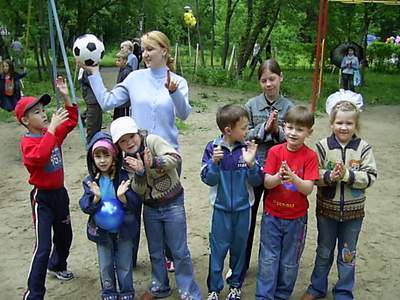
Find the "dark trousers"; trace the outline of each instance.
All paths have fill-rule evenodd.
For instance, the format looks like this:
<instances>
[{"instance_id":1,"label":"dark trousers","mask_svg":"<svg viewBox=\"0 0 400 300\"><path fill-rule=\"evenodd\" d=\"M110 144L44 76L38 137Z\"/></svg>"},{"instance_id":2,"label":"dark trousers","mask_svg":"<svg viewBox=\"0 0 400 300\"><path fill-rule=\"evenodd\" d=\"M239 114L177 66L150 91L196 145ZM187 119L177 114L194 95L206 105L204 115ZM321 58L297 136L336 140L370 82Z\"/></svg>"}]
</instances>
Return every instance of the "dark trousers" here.
<instances>
[{"instance_id":1,"label":"dark trousers","mask_svg":"<svg viewBox=\"0 0 400 300\"><path fill-rule=\"evenodd\" d=\"M96 104L87 104L86 119L86 135L87 143L89 143L92 138L97 132L101 131L102 123L102 116L103 112L99 104L95 103Z\"/></svg>"},{"instance_id":2,"label":"dark trousers","mask_svg":"<svg viewBox=\"0 0 400 300\"><path fill-rule=\"evenodd\" d=\"M342 73L342 83L343 89L348 90L355 91L354 86L354 75L352 74L346 74Z\"/></svg>"},{"instance_id":3,"label":"dark trousers","mask_svg":"<svg viewBox=\"0 0 400 300\"><path fill-rule=\"evenodd\" d=\"M47 269L55 271L62 271L67 269L67 260L72 240L72 229L70 220L69 203L69 198L65 188L53 190L39 190L35 188L31 193L31 197L32 213L36 237L36 244L28 277L28 289L24 296L24 300L40 300L44 298L45 290L45 281ZM52 248L52 228L53 230L53 251Z\"/></svg>"},{"instance_id":4,"label":"dark trousers","mask_svg":"<svg viewBox=\"0 0 400 300\"><path fill-rule=\"evenodd\" d=\"M251 256L254 237L256 222L257 214L259 206L262 198L263 200L263 196L264 194L264 198L268 192L264 187L265 186L261 185L257 187L253 187L255 199L254 200L254 204L251 209L250 222L250 227L247 241L245 262L241 276L241 282L243 283L246 273L250 265Z\"/></svg>"},{"instance_id":5,"label":"dark trousers","mask_svg":"<svg viewBox=\"0 0 400 300\"><path fill-rule=\"evenodd\" d=\"M116 107L118 108L114 108L113 116L113 120L114 120L120 117L129 116L130 114L130 107Z\"/></svg>"}]
</instances>

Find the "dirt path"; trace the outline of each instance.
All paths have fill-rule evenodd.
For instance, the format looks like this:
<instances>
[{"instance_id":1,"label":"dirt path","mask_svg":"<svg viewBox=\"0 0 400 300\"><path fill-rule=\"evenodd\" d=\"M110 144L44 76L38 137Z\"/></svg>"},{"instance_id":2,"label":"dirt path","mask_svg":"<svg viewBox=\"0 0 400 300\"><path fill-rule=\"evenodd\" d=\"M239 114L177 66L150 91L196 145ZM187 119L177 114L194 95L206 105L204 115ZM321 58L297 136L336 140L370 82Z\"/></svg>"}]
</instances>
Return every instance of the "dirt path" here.
<instances>
[{"instance_id":1,"label":"dirt path","mask_svg":"<svg viewBox=\"0 0 400 300\"><path fill-rule=\"evenodd\" d=\"M367 213L360 238L358 256L356 299L368 300L377 299L399 299L400 271L400 235L399 231L400 189L398 181L400 175L399 164L400 144L399 140L400 122L400 106L370 106L362 115L362 136L373 145L378 164L379 176L377 183L368 191ZM25 130L15 123L1 123L0 128L1 151L0 156L0 222L1 250L0 279L1 299L21 299L26 283L26 275L28 270L34 243L34 234L32 230L30 206L28 199L30 187L27 183L27 173L20 162L19 137ZM200 180L199 174L201 157L205 144L218 133L215 123L215 111L218 106L230 102L243 103L254 94L215 88L191 85L191 98L194 104L194 111L186 122L187 127L180 139L183 157L183 182L186 189L186 209L188 221L189 244L198 281L205 295L208 264L208 229L210 208L207 195L208 189ZM79 210L78 201L82 193L81 180L87 173L85 163L85 151L79 135L79 130L75 130L66 141L63 150L65 163L66 183L71 197L71 210L74 232L74 239L69 261L71 270L75 271L76 279L63 283L51 278L47 280L47 299L98 299L99 285L97 261L95 245L87 240L85 233L87 217ZM293 299L298 299L308 284L314 258L316 238L314 208L315 195L309 197L311 207L309 211L309 230L299 275ZM145 237L142 233L138 266L135 270L135 285L138 295L142 293L148 284L150 268ZM245 285L243 299L254 299L258 244L258 226L251 265ZM309 144L327 135L329 131L327 117L323 115L317 119L314 133ZM116 75L111 70L104 73L108 82L113 82ZM336 277L336 270L332 270L331 285ZM170 275L171 286L175 288L174 275ZM175 290L170 299L177 299L177 294ZM326 299L332 299L331 295Z\"/></svg>"}]
</instances>

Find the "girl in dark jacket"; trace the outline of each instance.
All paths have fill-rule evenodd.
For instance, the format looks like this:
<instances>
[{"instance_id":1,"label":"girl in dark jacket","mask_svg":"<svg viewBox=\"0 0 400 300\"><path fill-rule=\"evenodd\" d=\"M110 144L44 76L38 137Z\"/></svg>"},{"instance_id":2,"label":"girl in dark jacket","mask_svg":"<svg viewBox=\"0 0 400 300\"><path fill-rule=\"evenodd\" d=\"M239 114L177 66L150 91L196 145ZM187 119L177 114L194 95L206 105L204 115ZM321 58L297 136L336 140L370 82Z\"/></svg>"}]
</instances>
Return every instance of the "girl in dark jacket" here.
<instances>
[{"instance_id":1,"label":"girl in dark jacket","mask_svg":"<svg viewBox=\"0 0 400 300\"><path fill-rule=\"evenodd\" d=\"M14 66L11 60L7 59L2 62L2 71L0 74L0 107L9 112L14 111L16 104L21 97L21 82L20 80L28 74L25 71L21 73L15 72Z\"/></svg>"},{"instance_id":2,"label":"girl in dark jacket","mask_svg":"<svg viewBox=\"0 0 400 300\"><path fill-rule=\"evenodd\" d=\"M81 210L89 215L87 230L88 239L96 243L100 270L101 296L103 300L134 299L135 293L133 285L132 260L134 248L135 240L138 236L140 228L138 216L138 209L142 205L139 197L130 187L130 182L127 172L120 167L121 158L109 135L99 131L91 140L87 156L87 162L89 174L83 181L84 193L80 201ZM116 202L116 206L122 205L122 211L120 215L120 223L109 222L100 216L99 212L104 210L112 200ZM118 292L116 278L118 281Z\"/></svg>"}]
</instances>

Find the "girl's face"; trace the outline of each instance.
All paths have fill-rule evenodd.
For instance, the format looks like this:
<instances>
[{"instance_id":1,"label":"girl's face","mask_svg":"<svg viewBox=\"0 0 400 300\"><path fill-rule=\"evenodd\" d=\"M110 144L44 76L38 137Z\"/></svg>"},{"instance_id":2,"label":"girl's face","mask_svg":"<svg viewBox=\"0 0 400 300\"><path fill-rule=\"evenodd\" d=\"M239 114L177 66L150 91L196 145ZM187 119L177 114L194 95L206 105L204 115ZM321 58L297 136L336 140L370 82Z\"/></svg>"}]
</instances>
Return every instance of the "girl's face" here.
<instances>
[{"instance_id":1,"label":"girl's face","mask_svg":"<svg viewBox=\"0 0 400 300\"><path fill-rule=\"evenodd\" d=\"M7 62L3 62L3 73L5 73L5 74L9 72L10 68Z\"/></svg>"},{"instance_id":2,"label":"girl's face","mask_svg":"<svg viewBox=\"0 0 400 300\"><path fill-rule=\"evenodd\" d=\"M99 147L101 148L98 148L94 151L93 156L94 162L96 166L100 171L103 174L108 174L110 173L113 162L114 159L112 155L107 149L103 148Z\"/></svg>"},{"instance_id":3,"label":"girl's face","mask_svg":"<svg viewBox=\"0 0 400 300\"><path fill-rule=\"evenodd\" d=\"M165 58L167 53L166 49L160 46L155 44L143 43L144 52L143 53L143 58L145 63L147 67L154 69L164 67L166 64L166 60Z\"/></svg>"},{"instance_id":4,"label":"girl's face","mask_svg":"<svg viewBox=\"0 0 400 300\"><path fill-rule=\"evenodd\" d=\"M340 109L337 113L335 118L331 125L332 132L333 132L337 140L342 144L347 144L355 133L357 129L357 125L356 112L352 111L340 111Z\"/></svg>"},{"instance_id":5,"label":"girl's face","mask_svg":"<svg viewBox=\"0 0 400 300\"><path fill-rule=\"evenodd\" d=\"M266 69L262 74L259 81L261 87L264 93L268 99L270 101L274 101L278 98L280 91L280 86L283 79L282 74L280 75L277 74L272 72L268 69Z\"/></svg>"},{"instance_id":6,"label":"girl's face","mask_svg":"<svg viewBox=\"0 0 400 300\"><path fill-rule=\"evenodd\" d=\"M130 133L123 135L118 141L118 145L122 151L123 151L128 154L134 154L138 152L140 148L141 143L141 139L139 134L137 133Z\"/></svg>"}]
</instances>

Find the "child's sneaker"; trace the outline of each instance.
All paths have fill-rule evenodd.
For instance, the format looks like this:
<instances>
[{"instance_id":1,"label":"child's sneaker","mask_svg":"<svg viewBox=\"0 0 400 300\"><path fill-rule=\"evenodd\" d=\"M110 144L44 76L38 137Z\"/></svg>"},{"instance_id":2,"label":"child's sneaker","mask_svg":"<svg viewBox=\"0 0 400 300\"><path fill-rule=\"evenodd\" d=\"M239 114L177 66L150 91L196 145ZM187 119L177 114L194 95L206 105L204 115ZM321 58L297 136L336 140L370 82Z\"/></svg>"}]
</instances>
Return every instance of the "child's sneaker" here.
<instances>
[{"instance_id":1,"label":"child's sneaker","mask_svg":"<svg viewBox=\"0 0 400 300\"><path fill-rule=\"evenodd\" d=\"M66 281L70 280L74 278L74 276L72 272L67 270L61 271L55 271L48 269L47 272L49 275L53 275L54 276L60 280Z\"/></svg>"},{"instance_id":2,"label":"child's sneaker","mask_svg":"<svg viewBox=\"0 0 400 300\"><path fill-rule=\"evenodd\" d=\"M231 287L230 290L229 294L227 296L226 300L240 300L241 298L241 289L239 288Z\"/></svg>"},{"instance_id":3,"label":"child's sneaker","mask_svg":"<svg viewBox=\"0 0 400 300\"><path fill-rule=\"evenodd\" d=\"M207 300L219 300L219 294L216 292L209 292Z\"/></svg>"},{"instance_id":4,"label":"child's sneaker","mask_svg":"<svg viewBox=\"0 0 400 300\"><path fill-rule=\"evenodd\" d=\"M166 268L168 272L175 272L174 262L171 260L166 259Z\"/></svg>"}]
</instances>

